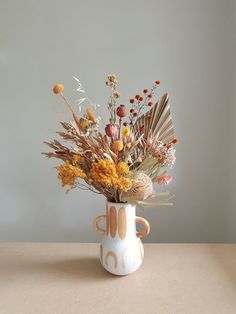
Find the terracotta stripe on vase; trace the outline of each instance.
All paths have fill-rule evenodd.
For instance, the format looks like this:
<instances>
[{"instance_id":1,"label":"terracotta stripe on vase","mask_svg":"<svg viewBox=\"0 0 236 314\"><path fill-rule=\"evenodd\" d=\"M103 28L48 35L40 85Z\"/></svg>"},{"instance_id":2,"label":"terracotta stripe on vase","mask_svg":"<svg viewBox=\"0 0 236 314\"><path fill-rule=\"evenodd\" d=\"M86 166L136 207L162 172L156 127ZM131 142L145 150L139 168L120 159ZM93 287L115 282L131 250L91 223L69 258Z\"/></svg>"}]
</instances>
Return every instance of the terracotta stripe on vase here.
<instances>
[{"instance_id":1,"label":"terracotta stripe on vase","mask_svg":"<svg viewBox=\"0 0 236 314\"><path fill-rule=\"evenodd\" d=\"M106 234L109 235L110 223L109 212L108 203L106 206Z\"/></svg>"},{"instance_id":2,"label":"terracotta stripe on vase","mask_svg":"<svg viewBox=\"0 0 236 314\"><path fill-rule=\"evenodd\" d=\"M107 252L105 259L105 263L107 267L108 265L108 258L111 257L114 259L114 267L117 268L118 260L117 262L117 257L115 253L111 251Z\"/></svg>"},{"instance_id":3,"label":"terracotta stripe on vase","mask_svg":"<svg viewBox=\"0 0 236 314\"><path fill-rule=\"evenodd\" d=\"M125 239L126 235L126 212L124 207L122 207L119 209L118 218L118 233L121 240Z\"/></svg>"},{"instance_id":4,"label":"terracotta stripe on vase","mask_svg":"<svg viewBox=\"0 0 236 314\"><path fill-rule=\"evenodd\" d=\"M113 205L110 209L110 230L111 236L113 239L116 235L117 227L117 216L116 209Z\"/></svg>"}]
</instances>

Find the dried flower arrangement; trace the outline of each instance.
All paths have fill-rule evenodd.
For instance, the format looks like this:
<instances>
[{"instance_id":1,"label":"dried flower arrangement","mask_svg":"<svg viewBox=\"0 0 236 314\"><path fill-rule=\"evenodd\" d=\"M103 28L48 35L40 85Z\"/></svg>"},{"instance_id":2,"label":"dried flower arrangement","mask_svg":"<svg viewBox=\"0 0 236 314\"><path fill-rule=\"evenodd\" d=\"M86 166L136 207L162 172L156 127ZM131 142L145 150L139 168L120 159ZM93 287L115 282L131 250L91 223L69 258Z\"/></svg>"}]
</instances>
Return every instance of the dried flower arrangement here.
<instances>
[{"instance_id":1,"label":"dried flower arrangement","mask_svg":"<svg viewBox=\"0 0 236 314\"><path fill-rule=\"evenodd\" d=\"M45 143L54 150L45 154L48 158L56 157L64 162L57 167L58 177L63 186L68 186L68 191L74 188L78 188L104 195L109 202L127 202L141 207L161 205L171 205L169 192L154 192L153 184L166 185L173 179L163 168L171 168L175 162L175 151L174 146L178 141L174 134L173 125L168 102L168 95L164 94L157 103L153 102L154 95L160 83L157 79L150 90L144 89L142 95L137 95L129 101L129 105L117 104L121 94L117 89L117 80L115 75L107 75L106 85L110 88L110 95L107 106L109 113L109 122L101 133L101 121L95 114L99 106L91 102L79 79L74 77L78 85L76 91L84 95L78 101L79 115L64 95L64 87L61 83L54 86L53 92L61 96L73 116L70 122L60 122L64 130L57 132L65 144L56 140ZM83 109L82 106L86 103L90 104Z\"/></svg>"}]
</instances>

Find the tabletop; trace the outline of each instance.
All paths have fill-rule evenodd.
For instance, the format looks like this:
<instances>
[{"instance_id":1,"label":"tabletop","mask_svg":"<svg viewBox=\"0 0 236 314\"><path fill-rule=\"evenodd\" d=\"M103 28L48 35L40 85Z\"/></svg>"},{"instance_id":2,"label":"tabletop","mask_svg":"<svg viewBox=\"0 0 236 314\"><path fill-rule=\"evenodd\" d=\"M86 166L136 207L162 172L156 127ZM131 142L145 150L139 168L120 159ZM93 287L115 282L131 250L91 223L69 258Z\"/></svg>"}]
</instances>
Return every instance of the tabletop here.
<instances>
[{"instance_id":1,"label":"tabletop","mask_svg":"<svg viewBox=\"0 0 236 314\"><path fill-rule=\"evenodd\" d=\"M145 255L143 264L140 269L131 275L120 277L109 274L101 267L98 258L99 244L75 243L0 243L0 314L48 314L67 314L112 313L127 314L132 313L143 314L206 314L236 314L236 245L232 244L144 244Z\"/></svg>"}]
</instances>

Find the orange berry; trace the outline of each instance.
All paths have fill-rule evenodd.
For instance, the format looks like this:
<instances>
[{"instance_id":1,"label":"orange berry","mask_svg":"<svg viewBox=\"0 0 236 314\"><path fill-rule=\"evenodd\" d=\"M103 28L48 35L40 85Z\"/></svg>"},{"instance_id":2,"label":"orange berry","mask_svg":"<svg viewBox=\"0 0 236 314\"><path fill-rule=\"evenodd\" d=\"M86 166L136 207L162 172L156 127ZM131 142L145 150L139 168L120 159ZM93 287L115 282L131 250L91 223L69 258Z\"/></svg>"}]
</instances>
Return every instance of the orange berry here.
<instances>
[{"instance_id":1,"label":"orange berry","mask_svg":"<svg viewBox=\"0 0 236 314\"><path fill-rule=\"evenodd\" d=\"M174 144L178 144L179 142L180 141L176 138L174 138L172 142Z\"/></svg>"},{"instance_id":2,"label":"orange berry","mask_svg":"<svg viewBox=\"0 0 236 314\"><path fill-rule=\"evenodd\" d=\"M139 100L140 96L141 95L136 95L135 98L137 100Z\"/></svg>"},{"instance_id":3,"label":"orange berry","mask_svg":"<svg viewBox=\"0 0 236 314\"><path fill-rule=\"evenodd\" d=\"M141 95L139 98L139 101L142 101L143 99L143 97Z\"/></svg>"},{"instance_id":4,"label":"orange berry","mask_svg":"<svg viewBox=\"0 0 236 314\"><path fill-rule=\"evenodd\" d=\"M133 113L134 111L133 107L131 110L130 108L130 113Z\"/></svg>"},{"instance_id":5,"label":"orange berry","mask_svg":"<svg viewBox=\"0 0 236 314\"><path fill-rule=\"evenodd\" d=\"M135 100L134 99L130 99L130 103L133 104Z\"/></svg>"},{"instance_id":6,"label":"orange berry","mask_svg":"<svg viewBox=\"0 0 236 314\"><path fill-rule=\"evenodd\" d=\"M157 85L161 84L160 83L160 80L156 80L155 83Z\"/></svg>"},{"instance_id":7,"label":"orange berry","mask_svg":"<svg viewBox=\"0 0 236 314\"><path fill-rule=\"evenodd\" d=\"M55 94L59 94L63 92L64 90L64 85L62 84L58 84L53 87L53 91Z\"/></svg>"},{"instance_id":8,"label":"orange berry","mask_svg":"<svg viewBox=\"0 0 236 314\"><path fill-rule=\"evenodd\" d=\"M134 112L133 115L135 117L138 115L137 112Z\"/></svg>"}]
</instances>

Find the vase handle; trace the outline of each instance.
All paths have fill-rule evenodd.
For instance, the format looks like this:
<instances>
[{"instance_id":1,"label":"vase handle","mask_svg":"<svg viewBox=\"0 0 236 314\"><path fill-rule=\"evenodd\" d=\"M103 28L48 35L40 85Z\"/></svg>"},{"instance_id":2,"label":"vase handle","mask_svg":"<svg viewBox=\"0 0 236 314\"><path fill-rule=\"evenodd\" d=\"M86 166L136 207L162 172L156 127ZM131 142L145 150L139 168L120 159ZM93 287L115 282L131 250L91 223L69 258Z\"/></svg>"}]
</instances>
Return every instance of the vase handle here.
<instances>
[{"instance_id":1,"label":"vase handle","mask_svg":"<svg viewBox=\"0 0 236 314\"><path fill-rule=\"evenodd\" d=\"M101 215L97 217L96 217L93 223L93 227L96 232L101 235L104 235L106 232L106 230L105 230L99 226L99 222L104 219L106 219L107 216L105 215Z\"/></svg>"},{"instance_id":2,"label":"vase handle","mask_svg":"<svg viewBox=\"0 0 236 314\"><path fill-rule=\"evenodd\" d=\"M144 237L148 235L150 231L150 226L147 220L141 217L136 217L135 221L137 222L135 223L139 223L143 225L144 226L144 230L136 233L136 236L140 238Z\"/></svg>"}]
</instances>

